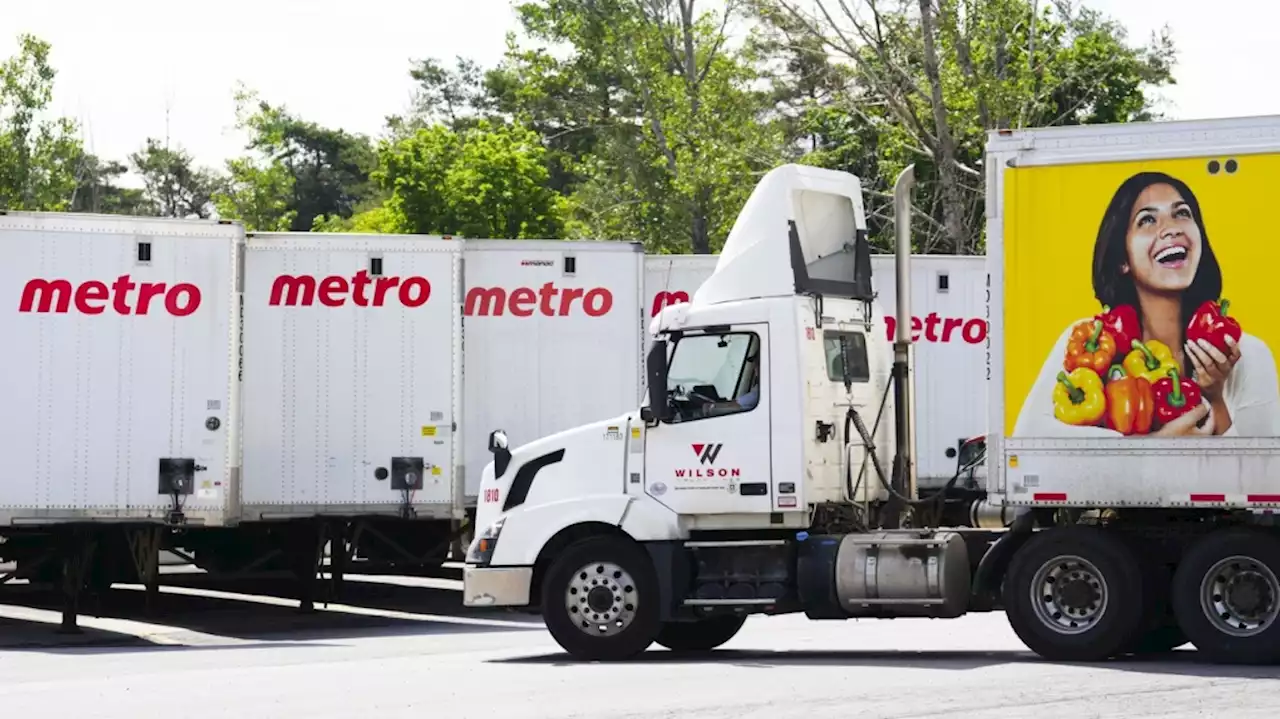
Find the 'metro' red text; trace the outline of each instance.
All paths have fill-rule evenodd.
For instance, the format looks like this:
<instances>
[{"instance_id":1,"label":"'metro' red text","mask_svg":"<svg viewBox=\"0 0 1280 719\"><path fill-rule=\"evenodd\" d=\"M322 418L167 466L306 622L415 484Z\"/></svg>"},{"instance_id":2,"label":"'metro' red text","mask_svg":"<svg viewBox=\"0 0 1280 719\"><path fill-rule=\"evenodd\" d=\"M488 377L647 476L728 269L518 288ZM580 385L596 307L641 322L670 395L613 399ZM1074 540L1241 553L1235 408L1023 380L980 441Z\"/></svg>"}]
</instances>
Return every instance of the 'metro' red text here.
<instances>
[{"instance_id":1,"label":"'metro' red text","mask_svg":"<svg viewBox=\"0 0 1280 719\"><path fill-rule=\"evenodd\" d=\"M199 308L202 297L198 287L190 283L177 283L173 284L148 282L136 283L125 273L109 285L103 281L91 280L75 286L68 280L60 279L49 280L40 278L29 280L24 287L18 312L57 313L69 313L73 305L77 312L90 315L102 314L109 308L119 315L146 315L157 304L168 314L179 318L190 315Z\"/></svg>"},{"instance_id":2,"label":"'metro' red text","mask_svg":"<svg viewBox=\"0 0 1280 719\"><path fill-rule=\"evenodd\" d=\"M950 317L942 318L932 311L923 321L918 317L912 317L913 341L919 341L922 334L928 342L950 343L957 332L964 342L971 344L980 344L986 340L988 333L988 323L982 318L958 318ZM886 334L889 341L895 340L896 324L896 317L886 316Z\"/></svg>"},{"instance_id":3,"label":"'metro' red text","mask_svg":"<svg viewBox=\"0 0 1280 719\"><path fill-rule=\"evenodd\" d=\"M340 307L345 305L349 298L357 307L383 306L390 293L404 306L414 308L424 305L429 299L431 292L431 284L426 278L418 276L402 278L394 276L380 276L372 279L366 270L360 270L349 280L343 276L331 275L319 279L309 276L280 275L273 282L268 305L311 306L318 299L321 305L328 307Z\"/></svg>"},{"instance_id":4,"label":"'metro' red text","mask_svg":"<svg viewBox=\"0 0 1280 719\"><path fill-rule=\"evenodd\" d=\"M505 289L496 287L491 288L475 287L467 291L464 314L482 316L501 315L507 312L518 317L530 317L536 312L546 316L568 316L579 300L583 312L590 317L599 317L609 313L613 302L612 292L602 287L590 289L574 288L556 288L550 281L537 290L526 287L514 288L508 295Z\"/></svg>"},{"instance_id":5,"label":"'metro' red text","mask_svg":"<svg viewBox=\"0 0 1280 719\"><path fill-rule=\"evenodd\" d=\"M678 290L676 291L660 291L655 294L652 304L650 317L656 317L663 308L670 305L689 302L690 298L687 292Z\"/></svg>"}]
</instances>

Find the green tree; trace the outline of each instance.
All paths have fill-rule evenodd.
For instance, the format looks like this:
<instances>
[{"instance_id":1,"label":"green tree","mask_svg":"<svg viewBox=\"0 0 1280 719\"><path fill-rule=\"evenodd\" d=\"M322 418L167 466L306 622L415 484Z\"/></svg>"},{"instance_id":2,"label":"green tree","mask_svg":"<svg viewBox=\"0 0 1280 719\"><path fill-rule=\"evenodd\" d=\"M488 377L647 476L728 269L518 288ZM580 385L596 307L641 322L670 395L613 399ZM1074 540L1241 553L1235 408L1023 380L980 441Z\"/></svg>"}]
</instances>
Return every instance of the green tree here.
<instances>
[{"instance_id":1,"label":"green tree","mask_svg":"<svg viewBox=\"0 0 1280 719\"><path fill-rule=\"evenodd\" d=\"M19 51L0 65L0 207L22 210L63 210L69 207L77 186L77 163L82 155L82 145L76 135L77 125L69 118L39 119L51 102L56 72L49 62L51 45L35 36L24 34L19 36Z\"/></svg>"},{"instance_id":2,"label":"green tree","mask_svg":"<svg viewBox=\"0 0 1280 719\"><path fill-rule=\"evenodd\" d=\"M370 174L376 167L376 154L370 138L324 127L296 116L285 108L260 101L255 93L240 89L236 95L238 124L251 135L247 148L257 155L233 161L229 166L233 188L223 197L221 206L234 216L251 218L262 227L286 228L295 231L309 231L320 217L349 218L358 211L378 204L377 187L370 181Z\"/></svg>"},{"instance_id":3,"label":"green tree","mask_svg":"<svg viewBox=\"0 0 1280 719\"><path fill-rule=\"evenodd\" d=\"M298 211L289 205L293 195L295 178L283 164L249 157L243 157L227 161L228 176L219 191L214 194L213 200L220 217L240 220L248 231L289 231L293 226Z\"/></svg>"},{"instance_id":4,"label":"green tree","mask_svg":"<svg viewBox=\"0 0 1280 719\"><path fill-rule=\"evenodd\" d=\"M405 233L407 224L404 217L390 207L382 205L357 213L349 218L318 216L311 231L335 233L365 233L386 234Z\"/></svg>"},{"instance_id":5,"label":"green tree","mask_svg":"<svg viewBox=\"0 0 1280 719\"><path fill-rule=\"evenodd\" d=\"M174 148L156 138L147 138L142 149L130 155L129 159L134 170L142 178L144 186L143 197L148 214L164 217L184 218L188 217L209 218L214 210L213 200L222 188L222 178L210 169L196 167L190 154L180 147Z\"/></svg>"},{"instance_id":6,"label":"green tree","mask_svg":"<svg viewBox=\"0 0 1280 719\"><path fill-rule=\"evenodd\" d=\"M1030 0L815 0L812 13L795 0L764 0L765 9L788 19L783 29L792 35L820 41L823 48L857 73L857 83L831 104L858 122L859 129L848 136L849 146L865 157L868 140L873 137L877 171L867 175L865 165L856 162L874 200L868 210L879 219L887 213L889 184L904 165L916 162L921 183L917 198L919 251L969 253L983 250L983 176L981 165L986 131L1003 128L1140 121L1154 118L1151 90L1172 82L1171 67L1176 53L1166 30L1144 46L1130 45L1124 27L1096 12L1065 1L1044 4L1037 12ZM847 153L828 150L814 162L843 169Z\"/></svg>"},{"instance_id":7,"label":"green tree","mask_svg":"<svg viewBox=\"0 0 1280 719\"><path fill-rule=\"evenodd\" d=\"M124 164L113 160L103 160L95 155L84 153L76 164L77 183L67 210L74 212L84 212L114 214L146 214L148 208L143 190L120 186L119 181L130 169Z\"/></svg>"},{"instance_id":8,"label":"green tree","mask_svg":"<svg viewBox=\"0 0 1280 719\"><path fill-rule=\"evenodd\" d=\"M409 74L416 84L410 112L404 116L388 117L388 127L394 137L403 138L418 130L438 124L444 124L455 130L465 129L483 117L490 116L495 105L486 88L484 72L474 60L458 56L452 69L433 58L415 60Z\"/></svg>"},{"instance_id":9,"label":"green tree","mask_svg":"<svg viewBox=\"0 0 1280 719\"><path fill-rule=\"evenodd\" d=\"M380 151L380 167L374 176L390 196L386 205L388 213L366 217L383 227L395 221L404 232L512 239L560 237L563 230L564 199L548 186L546 151L536 133L519 125L496 125L481 119L471 127L458 131L441 124L420 129L410 136L382 144Z\"/></svg>"},{"instance_id":10,"label":"green tree","mask_svg":"<svg viewBox=\"0 0 1280 719\"><path fill-rule=\"evenodd\" d=\"M739 13L732 1L720 12L697 12L694 0L533 0L517 7L523 31L535 42L572 48L563 60L545 48L522 49L512 40L506 64L485 78L496 108L529 123L552 149L553 177L572 197L573 216L568 228L573 236L642 240L652 250L689 250L704 254L718 249L757 178L784 157L782 127L767 119L770 95L751 86L761 78L749 53L731 48L726 27Z\"/></svg>"}]
</instances>

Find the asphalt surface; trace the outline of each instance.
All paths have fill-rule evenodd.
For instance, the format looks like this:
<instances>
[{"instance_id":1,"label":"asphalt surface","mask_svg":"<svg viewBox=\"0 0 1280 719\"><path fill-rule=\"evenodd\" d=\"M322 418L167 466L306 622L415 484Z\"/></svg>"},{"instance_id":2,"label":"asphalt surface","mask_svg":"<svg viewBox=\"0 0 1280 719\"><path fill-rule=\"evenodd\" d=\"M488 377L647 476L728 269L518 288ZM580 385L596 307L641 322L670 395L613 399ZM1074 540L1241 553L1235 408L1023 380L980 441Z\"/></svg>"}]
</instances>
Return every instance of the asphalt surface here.
<instances>
[{"instance_id":1,"label":"asphalt surface","mask_svg":"<svg viewBox=\"0 0 1280 719\"><path fill-rule=\"evenodd\" d=\"M1064 717L1273 717L1280 668L1235 668L1198 665L1194 651L1184 648L1159 661L1124 661L1092 666L1045 663L1024 650L999 613L946 621L927 620L812 622L801 617L753 618L727 647L703 658L681 659L656 647L637 661L620 664L582 664L569 661L537 621L502 613L464 611L458 600L459 583L449 579L357 577L341 604L300 615L285 583L214 584L199 575L172 576L151 617L145 614L141 588L116 586L82 621L81 635L58 635L56 603L38 591L18 586L0 592L0 705L7 716L139 717L164 713L180 717L385 718L396 717L609 718L712 717L728 719L848 716L862 719Z\"/></svg>"}]
</instances>

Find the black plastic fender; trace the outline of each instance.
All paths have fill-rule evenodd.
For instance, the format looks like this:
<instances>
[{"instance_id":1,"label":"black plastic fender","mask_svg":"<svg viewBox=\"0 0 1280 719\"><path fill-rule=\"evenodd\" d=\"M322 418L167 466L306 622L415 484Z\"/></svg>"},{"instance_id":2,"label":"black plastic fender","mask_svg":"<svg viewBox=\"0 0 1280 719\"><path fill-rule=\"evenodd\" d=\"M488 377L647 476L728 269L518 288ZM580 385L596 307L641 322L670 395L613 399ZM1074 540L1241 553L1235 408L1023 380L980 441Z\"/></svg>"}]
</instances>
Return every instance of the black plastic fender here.
<instances>
[{"instance_id":1,"label":"black plastic fender","mask_svg":"<svg viewBox=\"0 0 1280 719\"><path fill-rule=\"evenodd\" d=\"M810 535L802 532L797 538L796 580L798 598L807 617L811 619L847 619L848 615L841 606L836 590L836 560L842 537L838 535Z\"/></svg>"},{"instance_id":2,"label":"black plastic fender","mask_svg":"<svg viewBox=\"0 0 1280 719\"><path fill-rule=\"evenodd\" d=\"M1028 508L1023 508L1012 522L1008 531L993 544L980 560L974 573L970 605L972 610L983 611L992 609L998 601L1004 576L1013 557L1017 552L1033 534L1035 523L1034 513Z\"/></svg>"}]
</instances>

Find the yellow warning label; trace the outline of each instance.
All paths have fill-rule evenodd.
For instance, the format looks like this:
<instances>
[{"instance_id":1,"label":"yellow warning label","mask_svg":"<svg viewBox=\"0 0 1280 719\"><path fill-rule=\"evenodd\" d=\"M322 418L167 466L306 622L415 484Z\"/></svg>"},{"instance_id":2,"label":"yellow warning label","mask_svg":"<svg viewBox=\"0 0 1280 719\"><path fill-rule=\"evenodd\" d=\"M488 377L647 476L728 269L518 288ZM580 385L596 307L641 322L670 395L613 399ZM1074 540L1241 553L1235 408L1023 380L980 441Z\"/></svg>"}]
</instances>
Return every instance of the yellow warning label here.
<instances>
[{"instance_id":1,"label":"yellow warning label","mask_svg":"<svg viewBox=\"0 0 1280 719\"><path fill-rule=\"evenodd\" d=\"M434 426L422 426L421 430L422 436L435 436L437 428Z\"/></svg>"},{"instance_id":2,"label":"yellow warning label","mask_svg":"<svg viewBox=\"0 0 1280 719\"><path fill-rule=\"evenodd\" d=\"M631 430L631 437L634 439L640 439L641 435L641 431L639 427L633 427Z\"/></svg>"},{"instance_id":3,"label":"yellow warning label","mask_svg":"<svg viewBox=\"0 0 1280 719\"><path fill-rule=\"evenodd\" d=\"M432 466L431 471L432 476L438 476L442 474L442 469L438 466Z\"/></svg>"}]
</instances>

